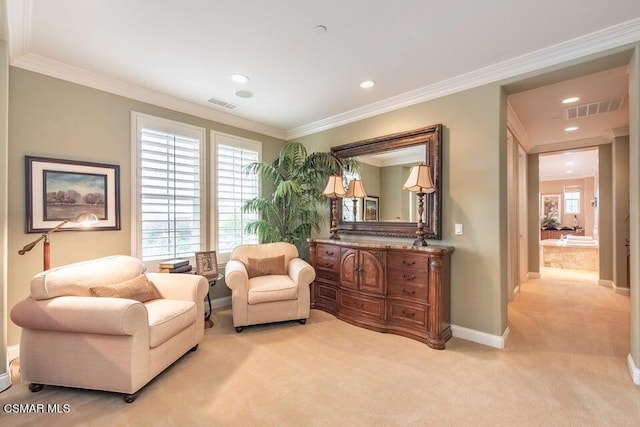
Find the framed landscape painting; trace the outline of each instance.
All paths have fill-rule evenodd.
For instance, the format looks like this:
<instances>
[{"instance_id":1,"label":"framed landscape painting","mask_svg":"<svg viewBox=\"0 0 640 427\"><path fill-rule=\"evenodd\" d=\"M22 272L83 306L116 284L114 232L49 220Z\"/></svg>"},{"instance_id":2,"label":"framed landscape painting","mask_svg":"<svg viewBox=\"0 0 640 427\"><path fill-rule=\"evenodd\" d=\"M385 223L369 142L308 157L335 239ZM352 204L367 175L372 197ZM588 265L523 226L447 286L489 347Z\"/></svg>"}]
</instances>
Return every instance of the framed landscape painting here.
<instances>
[{"instance_id":1,"label":"framed landscape painting","mask_svg":"<svg viewBox=\"0 0 640 427\"><path fill-rule=\"evenodd\" d=\"M379 215L378 204L379 200L377 196L364 197L364 221L379 221Z\"/></svg>"},{"instance_id":2,"label":"framed landscape painting","mask_svg":"<svg viewBox=\"0 0 640 427\"><path fill-rule=\"evenodd\" d=\"M28 233L46 232L65 220L71 220L84 213L97 215L98 222L89 228L76 226L72 223L65 224L63 230L120 230L119 193L119 166L98 163L25 156L26 182L26 201L27 225L26 229Z\"/></svg>"}]
</instances>

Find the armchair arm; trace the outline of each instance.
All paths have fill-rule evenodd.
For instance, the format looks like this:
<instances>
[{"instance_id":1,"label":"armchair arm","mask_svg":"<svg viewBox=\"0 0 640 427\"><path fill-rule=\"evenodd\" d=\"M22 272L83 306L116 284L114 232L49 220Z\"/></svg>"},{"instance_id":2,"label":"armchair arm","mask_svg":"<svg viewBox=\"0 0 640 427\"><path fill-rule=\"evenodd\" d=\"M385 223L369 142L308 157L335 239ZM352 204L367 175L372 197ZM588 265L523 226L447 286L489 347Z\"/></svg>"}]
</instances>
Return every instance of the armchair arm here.
<instances>
[{"instance_id":1,"label":"armchair arm","mask_svg":"<svg viewBox=\"0 0 640 427\"><path fill-rule=\"evenodd\" d=\"M288 268L288 275L293 281L299 285L309 285L314 280L316 275L313 267L301 258L295 258L290 261Z\"/></svg>"},{"instance_id":2,"label":"armchair arm","mask_svg":"<svg viewBox=\"0 0 640 427\"><path fill-rule=\"evenodd\" d=\"M17 303L11 310L11 319L18 326L30 329L113 335L133 335L141 329L148 329L147 311L142 303L129 299L74 296L61 296L50 299L37 301L29 297Z\"/></svg>"},{"instance_id":3,"label":"armchair arm","mask_svg":"<svg viewBox=\"0 0 640 427\"><path fill-rule=\"evenodd\" d=\"M243 291L248 292L248 280L249 282L248 273L246 268L242 262L237 260L229 260L225 267L225 282L227 286L231 289L235 291Z\"/></svg>"},{"instance_id":4,"label":"armchair arm","mask_svg":"<svg viewBox=\"0 0 640 427\"><path fill-rule=\"evenodd\" d=\"M209 284L206 278L202 276L192 274L162 273L146 273L148 278L158 290L163 298L168 299L185 300L197 302L201 302L205 297L209 289Z\"/></svg>"}]
</instances>

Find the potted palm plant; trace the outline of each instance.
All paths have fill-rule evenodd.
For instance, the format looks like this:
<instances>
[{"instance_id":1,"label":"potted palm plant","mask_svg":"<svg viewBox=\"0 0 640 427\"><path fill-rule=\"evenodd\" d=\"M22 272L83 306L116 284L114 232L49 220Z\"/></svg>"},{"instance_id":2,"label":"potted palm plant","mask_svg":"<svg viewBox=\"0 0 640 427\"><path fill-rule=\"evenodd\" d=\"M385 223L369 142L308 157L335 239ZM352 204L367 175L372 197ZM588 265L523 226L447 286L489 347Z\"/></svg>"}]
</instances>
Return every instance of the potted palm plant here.
<instances>
[{"instance_id":1,"label":"potted palm plant","mask_svg":"<svg viewBox=\"0 0 640 427\"><path fill-rule=\"evenodd\" d=\"M258 214L258 219L247 224L246 232L257 234L260 241L264 243L280 241L289 242L296 245L301 253L306 253L304 246L313 231L320 232L320 225L324 218L318 210L319 205L325 205L328 200L321 194L329 176L345 170L354 171L358 164L355 159L341 160L330 153L322 152L307 153L306 147L298 142L290 142L283 147L274 163L255 162L245 166L245 172L258 175L274 189L270 196L260 196L245 202L244 211Z\"/></svg>"}]
</instances>

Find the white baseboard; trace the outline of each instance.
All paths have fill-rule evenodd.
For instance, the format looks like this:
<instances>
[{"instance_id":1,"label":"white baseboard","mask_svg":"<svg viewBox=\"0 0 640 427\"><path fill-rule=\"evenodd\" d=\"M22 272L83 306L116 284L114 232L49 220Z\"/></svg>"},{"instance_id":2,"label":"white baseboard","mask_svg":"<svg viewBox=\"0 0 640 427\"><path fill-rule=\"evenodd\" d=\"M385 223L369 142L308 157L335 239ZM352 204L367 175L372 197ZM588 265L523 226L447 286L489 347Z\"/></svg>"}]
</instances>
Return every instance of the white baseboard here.
<instances>
[{"instance_id":1,"label":"white baseboard","mask_svg":"<svg viewBox=\"0 0 640 427\"><path fill-rule=\"evenodd\" d=\"M7 362L9 363L15 359L19 358L19 353L20 345L12 345L14 346L9 346L7 349Z\"/></svg>"},{"instance_id":2,"label":"white baseboard","mask_svg":"<svg viewBox=\"0 0 640 427\"><path fill-rule=\"evenodd\" d=\"M540 277L541 277L539 272L528 272L527 275L527 280L540 279Z\"/></svg>"},{"instance_id":3,"label":"white baseboard","mask_svg":"<svg viewBox=\"0 0 640 427\"><path fill-rule=\"evenodd\" d=\"M640 370L636 365L634 360L630 353L627 357L627 362L629 370L633 383L637 385L640 385Z\"/></svg>"},{"instance_id":4,"label":"white baseboard","mask_svg":"<svg viewBox=\"0 0 640 427\"><path fill-rule=\"evenodd\" d=\"M630 296L630 288L626 287L617 287L616 285L615 290L615 292L622 295L629 296Z\"/></svg>"},{"instance_id":5,"label":"white baseboard","mask_svg":"<svg viewBox=\"0 0 640 427\"><path fill-rule=\"evenodd\" d=\"M510 327L506 328L502 336L493 335L488 333L475 330L455 325L451 325L452 333L454 337L463 339L496 348L503 349L505 348L510 336Z\"/></svg>"},{"instance_id":6,"label":"white baseboard","mask_svg":"<svg viewBox=\"0 0 640 427\"><path fill-rule=\"evenodd\" d=\"M8 373L0 374L0 392L2 392L8 388L12 385L10 373L6 372Z\"/></svg>"},{"instance_id":7,"label":"white baseboard","mask_svg":"<svg viewBox=\"0 0 640 427\"><path fill-rule=\"evenodd\" d=\"M213 309L222 307L231 306L231 296L226 297L214 299L210 302L212 302L212 307L215 308Z\"/></svg>"},{"instance_id":8,"label":"white baseboard","mask_svg":"<svg viewBox=\"0 0 640 427\"><path fill-rule=\"evenodd\" d=\"M598 285L610 288L615 289L615 285L613 281L600 279L599 281L598 279Z\"/></svg>"}]
</instances>

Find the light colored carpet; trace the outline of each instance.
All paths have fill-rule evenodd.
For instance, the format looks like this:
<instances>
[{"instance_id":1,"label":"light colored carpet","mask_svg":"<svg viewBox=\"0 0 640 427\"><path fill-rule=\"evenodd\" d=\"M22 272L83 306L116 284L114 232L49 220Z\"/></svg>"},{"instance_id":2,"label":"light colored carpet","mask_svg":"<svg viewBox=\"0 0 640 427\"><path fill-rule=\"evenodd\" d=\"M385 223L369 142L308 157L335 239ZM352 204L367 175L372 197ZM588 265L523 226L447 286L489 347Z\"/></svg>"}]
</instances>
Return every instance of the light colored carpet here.
<instances>
[{"instance_id":1,"label":"light colored carpet","mask_svg":"<svg viewBox=\"0 0 640 427\"><path fill-rule=\"evenodd\" d=\"M626 363L629 346L629 298L592 283L544 279L527 282L509 308L511 339L504 351L453 338L444 351L433 350L411 339L369 331L345 323L314 309L306 326L293 322L246 328L240 335L233 330L230 309L215 310L216 327L208 329L198 351L185 356L147 386L133 404L124 404L120 395L103 392L50 387L32 394L20 380L16 363L12 368L15 385L0 395L0 411L6 403L57 403L70 405L71 413L51 415L8 415L0 412L1 426L42 423L51 426L89 425L202 426L541 426L640 426L640 389L631 382Z\"/></svg>"}]
</instances>

